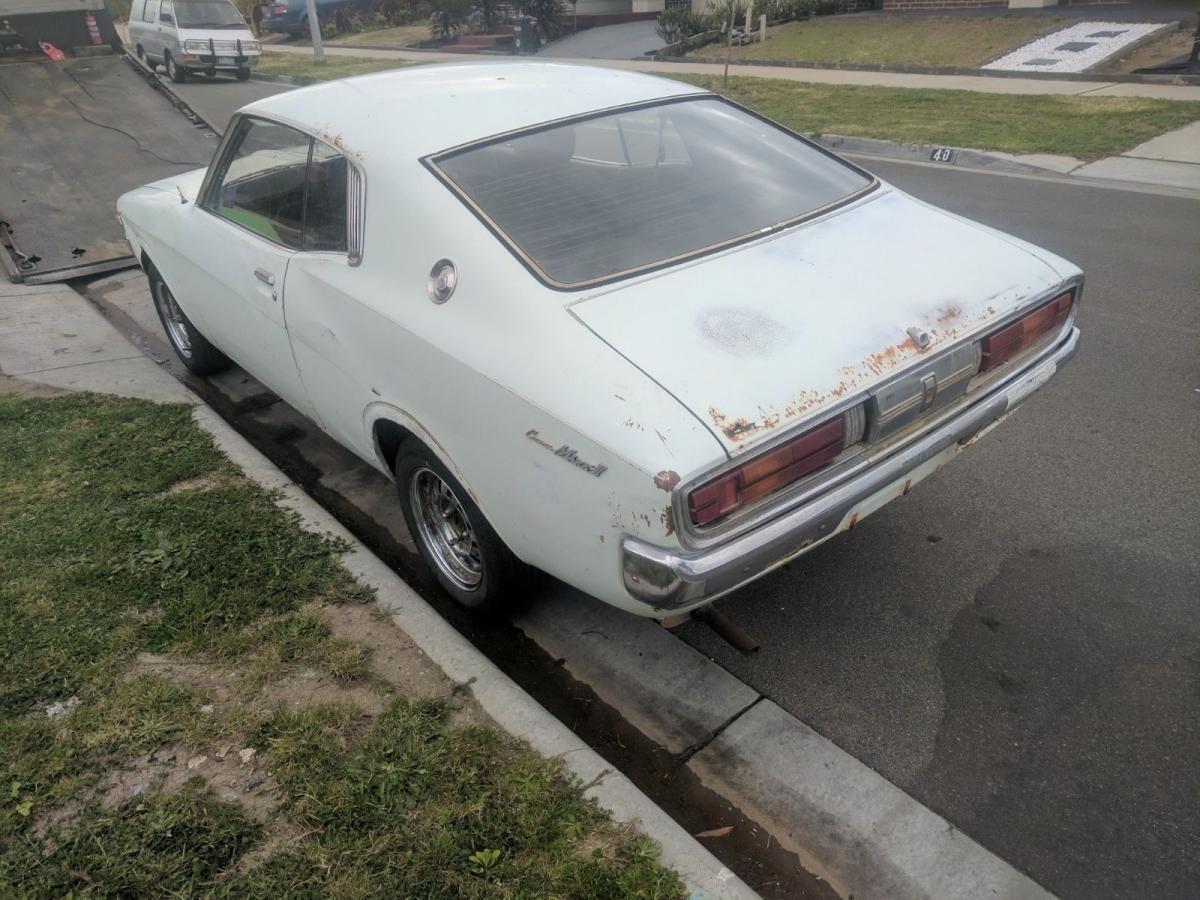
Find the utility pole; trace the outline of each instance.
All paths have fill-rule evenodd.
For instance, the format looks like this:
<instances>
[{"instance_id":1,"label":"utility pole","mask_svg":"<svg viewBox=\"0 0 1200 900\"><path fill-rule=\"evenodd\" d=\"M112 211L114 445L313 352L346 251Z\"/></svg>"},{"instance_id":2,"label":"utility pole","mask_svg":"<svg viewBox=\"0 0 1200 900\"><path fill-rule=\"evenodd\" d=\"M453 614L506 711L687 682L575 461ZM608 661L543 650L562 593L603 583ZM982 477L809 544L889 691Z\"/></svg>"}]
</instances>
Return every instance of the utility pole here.
<instances>
[{"instance_id":1,"label":"utility pole","mask_svg":"<svg viewBox=\"0 0 1200 900\"><path fill-rule=\"evenodd\" d=\"M729 0L730 4L730 14L727 29L727 51L724 69L723 82L723 90L728 90L728 76L730 61L732 53L732 33L735 22L735 16L737 5L736 0Z\"/></svg>"},{"instance_id":2,"label":"utility pole","mask_svg":"<svg viewBox=\"0 0 1200 900\"><path fill-rule=\"evenodd\" d=\"M322 43L321 28L319 17L315 0L307 0L307 11L310 34L314 52L314 62L319 65L325 64L325 56Z\"/></svg>"}]
</instances>

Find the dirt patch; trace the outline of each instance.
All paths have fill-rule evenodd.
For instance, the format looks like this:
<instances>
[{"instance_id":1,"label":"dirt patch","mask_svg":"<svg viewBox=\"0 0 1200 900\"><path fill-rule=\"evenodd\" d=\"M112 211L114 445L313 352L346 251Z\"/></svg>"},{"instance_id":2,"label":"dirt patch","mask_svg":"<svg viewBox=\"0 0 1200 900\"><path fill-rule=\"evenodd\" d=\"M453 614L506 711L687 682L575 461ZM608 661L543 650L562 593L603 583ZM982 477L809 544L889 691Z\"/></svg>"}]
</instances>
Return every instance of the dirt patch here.
<instances>
[{"instance_id":1,"label":"dirt patch","mask_svg":"<svg viewBox=\"0 0 1200 900\"><path fill-rule=\"evenodd\" d=\"M14 395L24 397L52 397L64 395L71 392L35 382L25 380L6 375L0 374L0 394Z\"/></svg>"},{"instance_id":2,"label":"dirt patch","mask_svg":"<svg viewBox=\"0 0 1200 900\"><path fill-rule=\"evenodd\" d=\"M1163 37L1137 48L1127 55L1111 60L1092 70L1097 73L1131 73L1137 69L1162 65L1177 57L1186 55L1190 52L1193 40L1193 30L1184 28L1173 32Z\"/></svg>"},{"instance_id":3,"label":"dirt patch","mask_svg":"<svg viewBox=\"0 0 1200 900\"><path fill-rule=\"evenodd\" d=\"M217 474L209 474L186 479L174 483L165 491L157 496L164 497L191 491L209 491L218 489L229 485L231 481L228 477Z\"/></svg>"}]
</instances>

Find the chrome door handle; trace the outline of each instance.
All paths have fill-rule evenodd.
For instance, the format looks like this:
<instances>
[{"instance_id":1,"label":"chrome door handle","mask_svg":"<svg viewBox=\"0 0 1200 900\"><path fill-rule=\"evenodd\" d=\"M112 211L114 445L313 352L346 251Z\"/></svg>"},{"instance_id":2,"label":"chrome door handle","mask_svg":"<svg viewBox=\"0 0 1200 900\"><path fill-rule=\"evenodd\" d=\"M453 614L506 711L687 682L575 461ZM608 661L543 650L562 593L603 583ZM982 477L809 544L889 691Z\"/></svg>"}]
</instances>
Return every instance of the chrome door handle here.
<instances>
[{"instance_id":1,"label":"chrome door handle","mask_svg":"<svg viewBox=\"0 0 1200 900\"><path fill-rule=\"evenodd\" d=\"M258 268L253 272L256 278L269 286L275 286L275 277L273 274L262 268Z\"/></svg>"}]
</instances>

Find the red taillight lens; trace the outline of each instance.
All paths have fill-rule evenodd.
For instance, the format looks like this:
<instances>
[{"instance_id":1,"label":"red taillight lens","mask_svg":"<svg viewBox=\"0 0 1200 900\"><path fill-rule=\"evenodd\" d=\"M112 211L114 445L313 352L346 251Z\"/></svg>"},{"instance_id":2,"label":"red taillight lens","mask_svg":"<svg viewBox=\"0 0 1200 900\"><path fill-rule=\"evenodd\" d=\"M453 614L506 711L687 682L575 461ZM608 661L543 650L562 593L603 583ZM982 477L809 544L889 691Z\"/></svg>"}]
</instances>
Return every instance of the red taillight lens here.
<instances>
[{"instance_id":1,"label":"red taillight lens","mask_svg":"<svg viewBox=\"0 0 1200 900\"><path fill-rule=\"evenodd\" d=\"M1031 345L1043 336L1059 327L1069 316L1074 296L1073 291L1069 291L1040 306L1020 319L984 337L981 341L982 359L979 371L985 372L995 368Z\"/></svg>"},{"instance_id":2,"label":"red taillight lens","mask_svg":"<svg viewBox=\"0 0 1200 900\"><path fill-rule=\"evenodd\" d=\"M274 14L279 15L283 15L287 13L288 9L287 5L280 4L273 7Z\"/></svg>"},{"instance_id":3,"label":"red taillight lens","mask_svg":"<svg viewBox=\"0 0 1200 900\"><path fill-rule=\"evenodd\" d=\"M692 491L688 496L691 519L695 525L707 525L743 506L797 480L831 462L844 449L846 432L845 417L839 416L814 427Z\"/></svg>"}]
</instances>

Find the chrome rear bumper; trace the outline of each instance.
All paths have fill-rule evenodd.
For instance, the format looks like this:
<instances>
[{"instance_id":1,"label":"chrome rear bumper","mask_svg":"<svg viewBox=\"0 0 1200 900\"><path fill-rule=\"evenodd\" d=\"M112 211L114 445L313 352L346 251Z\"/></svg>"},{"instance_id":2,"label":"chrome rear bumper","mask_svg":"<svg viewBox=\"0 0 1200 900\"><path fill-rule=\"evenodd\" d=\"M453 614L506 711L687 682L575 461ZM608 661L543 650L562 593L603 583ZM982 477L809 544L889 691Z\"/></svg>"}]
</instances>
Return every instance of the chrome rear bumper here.
<instances>
[{"instance_id":1,"label":"chrome rear bumper","mask_svg":"<svg viewBox=\"0 0 1200 900\"><path fill-rule=\"evenodd\" d=\"M711 601L768 572L837 532L857 506L870 505L864 514L877 507L866 503L921 467L968 444L974 436L1005 415L1042 386L1076 354L1080 333L1073 326L1065 338L1020 372L972 400L968 406L917 439L883 455L858 476L750 531L719 545L694 553L655 546L628 535L622 542L621 563L625 588L631 597L661 612L677 611Z\"/></svg>"}]
</instances>

